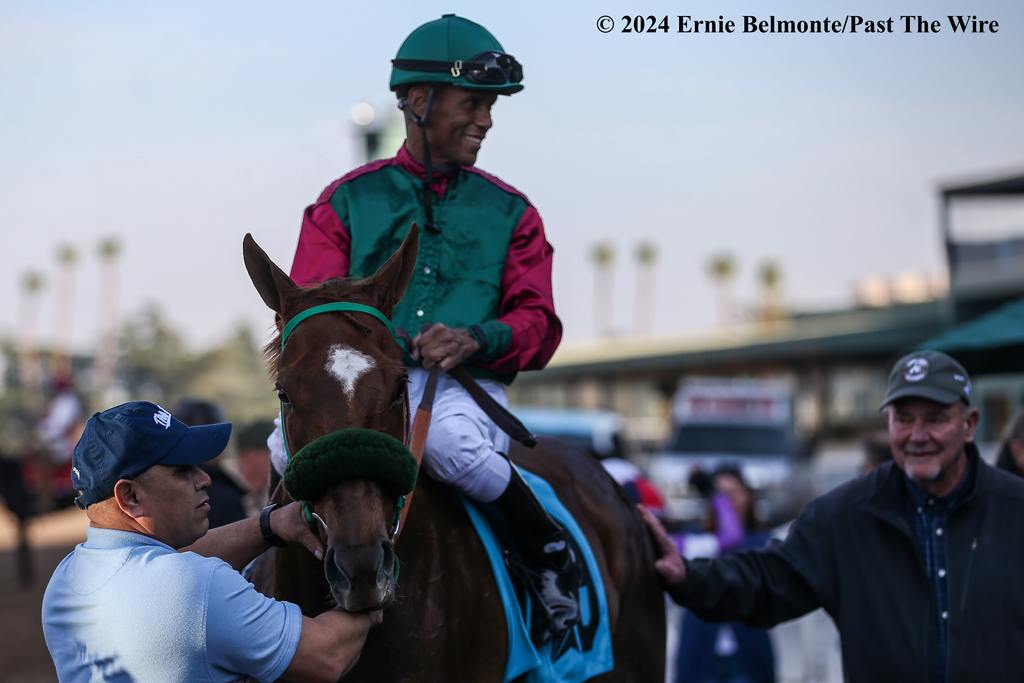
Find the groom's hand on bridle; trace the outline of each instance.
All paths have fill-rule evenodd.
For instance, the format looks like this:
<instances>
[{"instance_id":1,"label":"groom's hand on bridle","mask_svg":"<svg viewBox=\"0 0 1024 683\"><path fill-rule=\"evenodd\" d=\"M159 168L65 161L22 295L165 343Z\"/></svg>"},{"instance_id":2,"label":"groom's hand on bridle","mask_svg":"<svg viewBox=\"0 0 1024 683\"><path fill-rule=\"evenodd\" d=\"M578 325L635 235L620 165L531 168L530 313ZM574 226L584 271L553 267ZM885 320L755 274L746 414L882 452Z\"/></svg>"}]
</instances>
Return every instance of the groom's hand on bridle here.
<instances>
[{"instance_id":1,"label":"groom's hand on bridle","mask_svg":"<svg viewBox=\"0 0 1024 683\"><path fill-rule=\"evenodd\" d=\"M428 369L436 365L442 370L447 371L455 367L474 354L481 346L467 328L451 328L441 323L435 323L417 335L412 342L412 357L421 361L423 367Z\"/></svg>"}]
</instances>

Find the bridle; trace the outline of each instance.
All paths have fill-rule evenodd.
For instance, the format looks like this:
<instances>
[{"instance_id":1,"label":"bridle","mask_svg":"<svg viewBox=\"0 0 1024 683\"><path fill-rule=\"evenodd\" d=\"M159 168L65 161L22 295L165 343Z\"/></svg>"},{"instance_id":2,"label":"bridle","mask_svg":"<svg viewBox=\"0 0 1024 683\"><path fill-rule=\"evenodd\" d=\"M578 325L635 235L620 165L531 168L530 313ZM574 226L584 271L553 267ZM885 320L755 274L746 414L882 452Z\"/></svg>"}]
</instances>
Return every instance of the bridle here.
<instances>
[{"instance_id":1,"label":"bridle","mask_svg":"<svg viewBox=\"0 0 1024 683\"><path fill-rule=\"evenodd\" d=\"M280 352L283 355L288 340L297 327L307 319L320 314L338 312L353 312L367 314L383 323L392 337L401 346L404 338L397 333L393 324L387 316L377 308L368 305L352 302L332 302L311 307L302 311L289 320L282 329ZM300 501L304 518L312 533L318 536L321 528L327 533L327 523L313 510L309 501ZM406 504L406 495L401 495L396 497L392 522L388 534L392 541L398 532L403 509ZM409 412L409 397L407 385L403 385L403 433L402 442L408 449L410 435ZM288 441L284 410L285 402L279 396L280 406L280 419L286 462L291 460L292 456Z\"/></svg>"}]
</instances>

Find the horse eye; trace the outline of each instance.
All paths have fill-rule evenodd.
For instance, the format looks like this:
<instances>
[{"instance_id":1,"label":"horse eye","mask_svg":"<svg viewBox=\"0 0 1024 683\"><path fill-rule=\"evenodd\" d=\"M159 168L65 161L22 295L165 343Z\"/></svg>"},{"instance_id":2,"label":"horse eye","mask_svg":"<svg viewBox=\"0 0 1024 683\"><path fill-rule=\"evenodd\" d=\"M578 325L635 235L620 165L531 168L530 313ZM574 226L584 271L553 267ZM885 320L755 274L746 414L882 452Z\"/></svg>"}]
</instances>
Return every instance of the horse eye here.
<instances>
[{"instance_id":1,"label":"horse eye","mask_svg":"<svg viewBox=\"0 0 1024 683\"><path fill-rule=\"evenodd\" d=\"M279 401L283 404L290 404L289 399L283 388L278 385L275 388Z\"/></svg>"}]
</instances>

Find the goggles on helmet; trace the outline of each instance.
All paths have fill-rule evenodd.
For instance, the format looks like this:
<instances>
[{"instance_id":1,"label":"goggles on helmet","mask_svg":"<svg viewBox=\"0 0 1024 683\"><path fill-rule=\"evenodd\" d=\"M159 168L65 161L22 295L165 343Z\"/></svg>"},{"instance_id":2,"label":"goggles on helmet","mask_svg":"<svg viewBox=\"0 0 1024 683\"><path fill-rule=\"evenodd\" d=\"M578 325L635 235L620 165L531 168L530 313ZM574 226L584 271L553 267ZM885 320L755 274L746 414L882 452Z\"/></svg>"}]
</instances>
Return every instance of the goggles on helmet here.
<instances>
[{"instance_id":1,"label":"goggles on helmet","mask_svg":"<svg viewBox=\"0 0 1024 683\"><path fill-rule=\"evenodd\" d=\"M478 85L492 85L517 84L523 80L523 67L512 55L493 51L488 51L477 54L468 60L457 60L453 62L426 60L394 59L391 64L396 68L408 71L438 73L449 72L453 78L463 77L470 83Z\"/></svg>"}]
</instances>

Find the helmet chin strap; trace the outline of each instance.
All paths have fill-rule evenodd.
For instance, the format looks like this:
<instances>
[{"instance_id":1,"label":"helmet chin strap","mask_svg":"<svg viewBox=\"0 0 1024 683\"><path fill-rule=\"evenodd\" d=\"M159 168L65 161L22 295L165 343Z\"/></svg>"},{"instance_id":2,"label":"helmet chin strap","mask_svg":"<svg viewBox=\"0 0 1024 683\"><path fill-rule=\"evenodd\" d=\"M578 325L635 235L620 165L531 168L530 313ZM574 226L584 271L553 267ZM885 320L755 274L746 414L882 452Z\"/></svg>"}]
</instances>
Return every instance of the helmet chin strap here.
<instances>
[{"instance_id":1,"label":"helmet chin strap","mask_svg":"<svg viewBox=\"0 0 1024 683\"><path fill-rule=\"evenodd\" d=\"M407 100L403 99L400 104L401 110L409 112L420 131L423 150L423 156L424 174L421 201L426 217L426 230L436 233L441 232L434 223L431 196L432 191L433 170L429 145L426 128L427 121L430 114L436 89L435 85L429 85L425 107L422 115L418 115L408 104Z\"/></svg>"}]
</instances>

